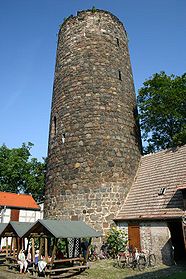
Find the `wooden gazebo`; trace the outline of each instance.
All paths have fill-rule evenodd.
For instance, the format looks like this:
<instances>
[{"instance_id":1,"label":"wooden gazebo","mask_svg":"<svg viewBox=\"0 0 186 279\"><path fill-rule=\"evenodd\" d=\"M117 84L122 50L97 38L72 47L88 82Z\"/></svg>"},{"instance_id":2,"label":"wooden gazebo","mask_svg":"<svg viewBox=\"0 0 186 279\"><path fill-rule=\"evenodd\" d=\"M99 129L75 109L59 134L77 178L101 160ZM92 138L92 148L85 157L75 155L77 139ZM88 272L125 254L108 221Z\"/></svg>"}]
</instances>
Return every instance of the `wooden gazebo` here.
<instances>
[{"instance_id":1,"label":"wooden gazebo","mask_svg":"<svg viewBox=\"0 0 186 279\"><path fill-rule=\"evenodd\" d=\"M92 237L100 237L102 234L96 231L82 221L72 221L50 220L38 220L31 228L27 230L22 237L32 239L32 247L33 263L35 260L35 243L36 239L39 240L39 260L42 260L42 255L47 262L47 266L44 272L51 278L58 278L60 272L65 272L65 271L74 269L77 270L82 270L88 267L86 264L89 247L87 247L87 255L83 258L81 254L81 243L82 239L88 240L88 246L90 245ZM66 246L65 253L64 257L58 259L56 254L57 250L58 242L61 240L65 241Z\"/></svg>"},{"instance_id":2,"label":"wooden gazebo","mask_svg":"<svg viewBox=\"0 0 186 279\"><path fill-rule=\"evenodd\" d=\"M21 248L23 249L27 249L29 248L25 247L25 237L23 237L23 233L24 235L26 231L28 231L34 223L24 222L10 221L9 223L5 224L0 224L0 235L1 239L5 237L6 239L6 257L9 255L15 257ZM11 239L11 243L9 248L8 244L8 237L12 238Z\"/></svg>"}]
</instances>

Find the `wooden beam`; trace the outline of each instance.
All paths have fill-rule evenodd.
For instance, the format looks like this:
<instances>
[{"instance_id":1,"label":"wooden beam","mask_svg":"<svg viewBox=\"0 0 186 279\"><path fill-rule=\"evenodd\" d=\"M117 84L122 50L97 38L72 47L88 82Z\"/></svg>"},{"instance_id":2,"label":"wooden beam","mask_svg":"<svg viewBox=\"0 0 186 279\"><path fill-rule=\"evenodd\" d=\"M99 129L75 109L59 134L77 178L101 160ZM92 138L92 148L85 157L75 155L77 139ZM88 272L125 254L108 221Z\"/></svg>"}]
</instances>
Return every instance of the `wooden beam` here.
<instances>
[{"instance_id":1,"label":"wooden beam","mask_svg":"<svg viewBox=\"0 0 186 279\"><path fill-rule=\"evenodd\" d=\"M44 240L45 239L41 238L39 240L39 260L41 260L41 258L43 247Z\"/></svg>"},{"instance_id":2,"label":"wooden beam","mask_svg":"<svg viewBox=\"0 0 186 279\"><path fill-rule=\"evenodd\" d=\"M48 239L46 238L43 240L45 241L44 246L45 244L45 258L48 259Z\"/></svg>"},{"instance_id":3,"label":"wooden beam","mask_svg":"<svg viewBox=\"0 0 186 279\"><path fill-rule=\"evenodd\" d=\"M21 238L17 237L17 242L18 244L17 249L17 253L18 255L21 249L20 240L20 239Z\"/></svg>"},{"instance_id":4,"label":"wooden beam","mask_svg":"<svg viewBox=\"0 0 186 279\"><path fill-rule=\"evenodd\" d=\"M16 249L16 239L17 238L13 237L13 256L15 259Z\"/></svg>"},{"instance_id":5,"label":"wooden beam","mask_svg":"<svg viewBox=\"0 0 186 279\"><path fill-rule=\"evenodd\" d=\"M35 263L35 242L33 237L31 240L32 250L33 263L34 261Z\"/></svg>"},{"instance_id":6,"label":"wooden beam","mask_svg":"<svg viewBox=\"0 0 186 279\"><path fill-rule=\"evenodd\" d=\"M13 247L13 239L15 238L11 237L11 241L10 250L10 257L12 255Z\"/></svg>"},{"instance_id":7,"label":"wooden beam","mask_svg":"<svg viewBox=\"0 0 186 279\"><path fill-rule=\"evenodd\" d=\"M52 253L51 263L52 265L56 254L57 245L58 239L56 238L54 238L53 250Z\"/></svg>"},{"instance_id":8,"label":"wooden beam","mask_svg":"<svg viewBox=\"0 0 186 279\"><path fill-rule=\"evenodd\" d=\"M29 246L30 238L28 236L27 241L28 241L27 244L26 251L26 255L28 255Z\"/></svg>"},{"instance_id":9,"label":"wooden beam","mask_svg":"<svg viewBox=\"0 0 186 279\"><path fill-rule=\"evenodd\" d=\"M74 259L75 255L76 241L78 239L74 238L73 243L73 251L72 256Z\"/></svg>"},{"instance_id":10,"label":"wooden beam","mask_svg":"<svg viewBox=\"0 0 186 279\"><path fill-rule=\"evenodd\" d=\"M90 246L91 244L92 238L90 238L89 241L87 249L85 258L85 262L89 261L88 260L90 250Z\"/></svg>"},{"instance_id":11,"label":"wooden beam","mask_svg":"<svg viewBox=\"0 0 186 279\"><path fill-rule=\"evenodd\" d=\"M69 254L68 243L68 239L66 237L65 240L66 246L67 258L69 258Z\"/></svg>"},{"instance_id":12,"label":"wooden beam","mask_svg":"<svg viewBox=\"0 0 186 279\"><path fill-rule=\"evenodd\" d=\"M6 258L8 255L8 237L6 237Z\"/></svg>"}]
</instances>

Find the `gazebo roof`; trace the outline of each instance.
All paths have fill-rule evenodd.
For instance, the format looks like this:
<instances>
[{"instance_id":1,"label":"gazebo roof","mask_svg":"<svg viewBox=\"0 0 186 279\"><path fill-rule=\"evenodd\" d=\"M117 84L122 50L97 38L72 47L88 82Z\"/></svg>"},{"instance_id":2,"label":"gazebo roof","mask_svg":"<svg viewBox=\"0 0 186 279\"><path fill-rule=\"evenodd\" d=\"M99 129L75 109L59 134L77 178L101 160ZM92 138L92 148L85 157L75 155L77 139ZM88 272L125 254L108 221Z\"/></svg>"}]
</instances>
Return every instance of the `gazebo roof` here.
<instances>
[{"instance_id":1,"label":"gazebo roof","mask_svg":"<svg viewBox=\"0 0 186 279\"><path fill-rule=\"evenodd\" d=\"M23 236L23 237L27 237L30 235L41 235L43 234L49 237L54 236L52 237L59 238L71 238L92 237L98 237L102 236L102 232L98 232L82 221L73 221L51 220L47 219L49 220L38 220L31 228L27 230Z\"/></svg>"},{"instance_id":2,"label":"gazebo roof","mask_svg":"<svg viewBox=\"0 0 186 279\"><path fill-rule=\"evenodd\" d=\"M8 224L9 223L0 223L0 238L1 236L1 235L5 229Z\"/></svg>"},{"instance_id":3,"label":"gazebo roof","mask_svg":"<svg viewBox=\"0 0 186 279\"><path fill-rule=\"evenodd\" d=\"M3 226L0 226L0 236L17 236L21 238L33 225L35 223L23 222L11 221L7 224L0 224Z\"/></svg>"}]
</instances>

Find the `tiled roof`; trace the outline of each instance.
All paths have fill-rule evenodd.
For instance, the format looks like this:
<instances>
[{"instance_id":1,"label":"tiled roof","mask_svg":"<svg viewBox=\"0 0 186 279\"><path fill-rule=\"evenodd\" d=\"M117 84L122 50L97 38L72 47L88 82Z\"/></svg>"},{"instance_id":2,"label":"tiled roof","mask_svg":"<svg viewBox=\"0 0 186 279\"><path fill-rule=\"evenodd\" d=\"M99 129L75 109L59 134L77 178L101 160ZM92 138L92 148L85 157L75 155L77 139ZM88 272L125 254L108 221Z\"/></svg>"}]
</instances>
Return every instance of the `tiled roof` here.
<instances>
[{"instance_id":1,"label":"tiled roof","mask_svg":"<svg viewBox=\"0 0 186 279\"><path fill-rule=\"evenodd\" d=\"M185 145L174 150L166 150L152 154L143 156L141 159L140 165L134 182L121 210L115 220L150 219L178 218L184 215L183 206L183 199L181 190L178 188L186 185L186 145ZM164 194L161 194L161 189L163 192L163 188L165 188Z\"/></svg>"},{"instance_id":2,"label":"tiled roof","mask_svg":"<svg viewBox=\"0 0 186 279\"><path fill-rule=\"evenodd\" d=\"M8 192L0 192L0 207L5 206L8 208L26 209L31 210L40 210L40 208L35 201L31 195L21 194L12 193Z\"/></svg>"}]
</instances>

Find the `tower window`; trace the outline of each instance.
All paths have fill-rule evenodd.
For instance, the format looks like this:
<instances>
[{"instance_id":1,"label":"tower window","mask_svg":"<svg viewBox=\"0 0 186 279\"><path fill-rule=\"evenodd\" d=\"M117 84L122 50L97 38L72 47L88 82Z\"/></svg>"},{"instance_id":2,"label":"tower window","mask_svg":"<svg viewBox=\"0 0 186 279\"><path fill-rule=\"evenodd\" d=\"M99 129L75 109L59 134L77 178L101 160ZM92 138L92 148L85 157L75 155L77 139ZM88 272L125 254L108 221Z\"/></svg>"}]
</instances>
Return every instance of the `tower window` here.
<instances>
[{"instance_id":1,"label":"tower window","mask_svg":"<svg viewBox=\"0 0 186 279\"><path fill-rule=\"evenodd\" d=\"M65 141L65 133L62 133L62 142L64 145Z\"/></svg>"},{"instance_id":2,"label":"tower window","mask_svg":"<svg viewBox=\"0 0 186 279\"><path fill-rule=\"evenodd\" d=\"M119 69L118 73L119 77L118 75L120 81L121 79L122 81L121 75L121 71Z\"/></svg>"},{"instance_id":3,"label":"tower window","mask_svg":"<svg viewBox=\"0 0 186 279\"><path fill-rule=\"evenodd\" d=\"M119 44L119 40L120 39L116 38L117 46L119 46L120 42Z\"/></svg>"},{"instance_id":4,"label":"tower window","mask_svg":"<svg viewBox=\"0 0 186 279\"><path fill-rule=\"evenodd\" d=\"M57 120L55 115L53 118L51 130L51 134L53 137L56 136L57 132Z\"/></svg>"}]
</instances>

